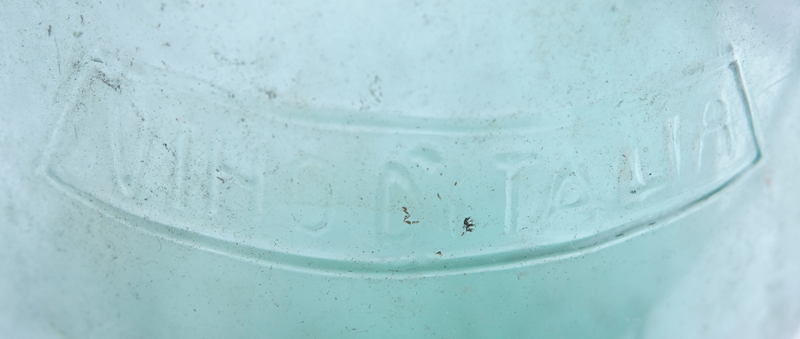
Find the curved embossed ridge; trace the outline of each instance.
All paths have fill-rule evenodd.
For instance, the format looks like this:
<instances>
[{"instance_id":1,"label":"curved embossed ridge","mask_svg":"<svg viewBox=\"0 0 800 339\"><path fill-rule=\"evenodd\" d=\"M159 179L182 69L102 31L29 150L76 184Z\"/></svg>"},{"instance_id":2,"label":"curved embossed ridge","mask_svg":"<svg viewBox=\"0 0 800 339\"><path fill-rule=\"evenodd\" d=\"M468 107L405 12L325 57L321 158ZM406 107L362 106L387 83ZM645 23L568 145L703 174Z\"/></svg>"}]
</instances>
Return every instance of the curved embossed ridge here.
<instances>
[{"instance_id":1,"label":"curved embossed ridge","mask_svg":"<svg viewBox=\"0 0 800 339\"><path fill-rule=\"evenodd\" d=\"M705 71L676 79L675 84L656 93L612 98L587 105L471 119L450 119L404 115L301 109L271 104L267 98L222 90L205 82L154 67L124 67L96 57L84 62L68 102L45 155L44 173L57 189L122 222L164 239L254 263L322 274L397 277L423 276L481 271L540 262L592 251L644 232L696 206L741 176L761 159L740 64L730 55L705 63ZM615 121L614 117L629 114L629 121Z\"/></svg>"}]
</instances>

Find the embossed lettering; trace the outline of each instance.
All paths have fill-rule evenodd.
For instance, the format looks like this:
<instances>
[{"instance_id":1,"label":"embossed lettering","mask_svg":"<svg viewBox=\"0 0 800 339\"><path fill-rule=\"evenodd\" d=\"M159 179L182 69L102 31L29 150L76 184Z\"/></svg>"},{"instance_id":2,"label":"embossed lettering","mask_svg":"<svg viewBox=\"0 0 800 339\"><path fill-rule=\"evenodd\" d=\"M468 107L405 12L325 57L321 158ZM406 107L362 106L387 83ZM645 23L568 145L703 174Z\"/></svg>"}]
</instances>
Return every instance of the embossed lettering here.
<instances>
[{"instance_id":1,"label":"embossed lettering","mask_svg":"<svg viewBox=\"0 0 800 339\"><path fill-rule=\"evenodd\" d=\"M518 203L519 185L516 178L520 171L524 168L532 165L536 161L536 156L531 153L527 154L507 153L496 156L496 166L505 173L505 201L504 222L503 235L517 230L517 222L519 217L518 212Z\"/></svg>"}]
</instances>

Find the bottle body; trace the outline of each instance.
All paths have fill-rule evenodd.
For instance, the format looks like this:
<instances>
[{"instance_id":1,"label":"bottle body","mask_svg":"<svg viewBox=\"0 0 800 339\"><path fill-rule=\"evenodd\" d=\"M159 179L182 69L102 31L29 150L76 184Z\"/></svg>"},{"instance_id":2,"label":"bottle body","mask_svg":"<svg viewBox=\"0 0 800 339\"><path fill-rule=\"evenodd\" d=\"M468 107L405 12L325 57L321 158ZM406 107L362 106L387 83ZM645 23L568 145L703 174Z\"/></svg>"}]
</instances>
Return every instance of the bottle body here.
<instances>
[{"instance_id":1,"label":"bottle body","mask_svg":"<svg viewBox=\"0 0 800 339\"><path fill-rule=\"evenodd\" d=\"M788 263L799 256L790 245L800 238L791 206L798 198L791 175L798 167L792 142L798 104L791 92L798 79L791 51L758 47L746 38L758 37L731 24L739 17L759 22L759 17L740 8L652 8L634 4L471 6L345 6L300 3L232 5L190 4L136 5L125 19L112 6L47 8L32 52L7 42L4 50L43 58L49 67L36 73L15 58L5 58L7 107L23 105L25 96L47 97L31 109L43 123L33 126L22 112L4 115L30 131L9 133L6 225L5 243L10 243L5 291L30 290L32 304L7 294L23 322L49 322L53 328L78 336L120 336L123 328L145 336L219 336L327 337L338 334L390 337L539 336L666 337L786 334L794 330L799 273ZM764 319L741 322L748 310L758 310ZM771 44L797 41L789 33ZM52 313L37 313L42 303L52 306ZM70 13L67 22L54 21L61 12ZM75 303L79 312L64 311Z\"/></svg>"}]
</instances>

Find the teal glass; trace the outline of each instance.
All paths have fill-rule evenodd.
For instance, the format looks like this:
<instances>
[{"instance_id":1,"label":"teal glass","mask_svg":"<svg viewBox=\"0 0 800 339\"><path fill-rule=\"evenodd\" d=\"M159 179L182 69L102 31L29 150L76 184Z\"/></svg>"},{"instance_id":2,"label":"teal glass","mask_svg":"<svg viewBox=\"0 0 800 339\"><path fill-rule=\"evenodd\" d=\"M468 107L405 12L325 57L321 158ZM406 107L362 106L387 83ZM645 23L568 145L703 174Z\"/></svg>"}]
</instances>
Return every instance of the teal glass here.
<instances>
[{"instance_id":1,"label":"teal glass","mask_svg":"<svg viewBox=\"0 0 800 339\"><path fill-rule=\"evenodd\" d=\"M661 3L588 1L572 2L162 2L34 3L15 1L2 4L0 163L3 167L0 221L0 332L16 337L175 338L795 338L800 324L800 213L798 84L797 59L799 6L789 3L751 1L731 5L711 2Z\"/></svg>"}]
</instances>

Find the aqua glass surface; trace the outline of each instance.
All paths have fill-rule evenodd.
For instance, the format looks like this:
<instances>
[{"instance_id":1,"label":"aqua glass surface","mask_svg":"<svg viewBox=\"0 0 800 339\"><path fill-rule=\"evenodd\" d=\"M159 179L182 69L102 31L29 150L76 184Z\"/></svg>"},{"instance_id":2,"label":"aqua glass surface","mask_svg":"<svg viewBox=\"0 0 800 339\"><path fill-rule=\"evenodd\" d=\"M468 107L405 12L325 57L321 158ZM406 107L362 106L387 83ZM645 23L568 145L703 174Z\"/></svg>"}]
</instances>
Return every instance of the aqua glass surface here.
<instances>
[{"instance_id":1,"label":"aqua glass surface","mask_svg":"<svg viewBox=\"0 0 800 339\"><path fill-rule=\"evenodd\" d=\"M429 2L378 1L62 2L11 1L0 4L0 296L0 333L24 338L800 338L800 99L800 6L777 1L643 3L639 1Z\"/></svg>"}]
</instances>

